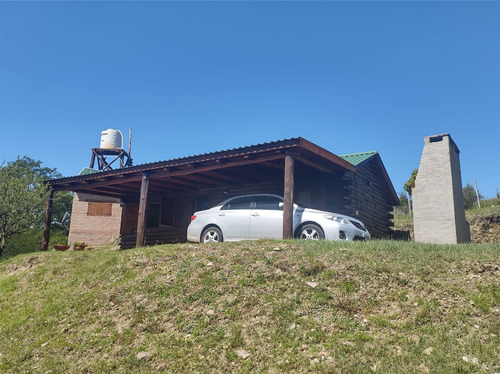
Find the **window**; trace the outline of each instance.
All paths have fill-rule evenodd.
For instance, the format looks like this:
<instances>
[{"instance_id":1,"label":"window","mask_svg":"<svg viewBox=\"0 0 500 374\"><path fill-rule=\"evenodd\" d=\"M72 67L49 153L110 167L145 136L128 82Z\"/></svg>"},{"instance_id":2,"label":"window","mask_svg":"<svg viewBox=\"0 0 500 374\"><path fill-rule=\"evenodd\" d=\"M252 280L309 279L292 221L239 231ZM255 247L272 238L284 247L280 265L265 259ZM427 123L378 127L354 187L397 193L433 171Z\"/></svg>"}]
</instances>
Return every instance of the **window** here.
<instances>
[{"instance_id":1,"label":"window","mask_svg":"<svg viewBox=\"0 0 500 374\"><path fill-rule=\"evenodd\" d=\"M175 224L175 200L170 198L163 198L162 200L161 213L161 224L163 225L167 225L174 226Z\"/></svg>"},{"instance_id":2,"label":"window","mask_svg":"<svg viewBox=\"0 0 500 374\"><path fill-rule=\"evenodd\" d=\"M164 198L157 202L148 204L147 213L147 228L156 228L162 225L175 226L175 200L168 198Z\"/></svg>"},{"instance_id":3,"label":"window","mask_svg":"<svg viewBox=\"0 0 500 374\"><path fill-rule=\"evenodd\" d=\"M243 197L235 198L226 203L221 209L222 210L232 210L247 209L251 209L252 203L255 197L249 196L246 197Z\"/></svg>"},{"instance_id":4,"label":"window","mask_svg":"<svg viewBox=\"0 0 500 374\"><path fill-rule=\"evenodd\" d=\"M195 200L195 211L199 211L208 209L210 208L210 204L209 197L207 196L197 196Z\"/></svg>"},{"instance_id":5,"label":"window","mask_svg":"<svg viewBox=\"0 0 500 374\"><path fill-rule=\"evenodd\" d=\"M111 216L112 214L112 204L110 203L96 203L88 202L87 216Z\"/></svg>"},{"instance_id":6,"label":"window","mask_svg":"<svg viewBox=\"0 0 500 374\"><path fill-rule=\"evenodd\" d=\"M146 216L147 224L147 228L152 228L159 227L160 219L160 204L156 203L157 204L148 204L147 211L147 218Z\"/></svg>"},{"instance_id":7,"label":"window","mask_svg":"<svg viewBox=\"0 0 500 374\"><path fill-rule=\"evenodd\" d=\"M277 197L273 196L259 196L254 199L255 203L255 209L272 210L282 210L282 205L280 208L280 203L284 202L283 201L283 200Z\"/></svg>"}]
</instances>

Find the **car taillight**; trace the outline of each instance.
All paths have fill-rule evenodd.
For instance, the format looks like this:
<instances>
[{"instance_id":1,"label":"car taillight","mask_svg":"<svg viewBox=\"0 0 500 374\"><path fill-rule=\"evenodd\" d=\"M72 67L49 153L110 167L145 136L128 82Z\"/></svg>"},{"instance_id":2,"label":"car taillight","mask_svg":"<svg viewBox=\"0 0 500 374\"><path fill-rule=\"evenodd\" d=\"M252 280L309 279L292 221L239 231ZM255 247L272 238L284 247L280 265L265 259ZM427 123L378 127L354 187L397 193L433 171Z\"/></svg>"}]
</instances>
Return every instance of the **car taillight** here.
<instances>
[{"instance_id":1,"label":"car taillight","mask_svg":"<svg viewBox=\"0 0 500 374\"><path fill-rule=\"evenodd\" d=\"M196 215L192 215L191 217L191 221L195 220L197 216Z\"/></svg>"}]
</instances>

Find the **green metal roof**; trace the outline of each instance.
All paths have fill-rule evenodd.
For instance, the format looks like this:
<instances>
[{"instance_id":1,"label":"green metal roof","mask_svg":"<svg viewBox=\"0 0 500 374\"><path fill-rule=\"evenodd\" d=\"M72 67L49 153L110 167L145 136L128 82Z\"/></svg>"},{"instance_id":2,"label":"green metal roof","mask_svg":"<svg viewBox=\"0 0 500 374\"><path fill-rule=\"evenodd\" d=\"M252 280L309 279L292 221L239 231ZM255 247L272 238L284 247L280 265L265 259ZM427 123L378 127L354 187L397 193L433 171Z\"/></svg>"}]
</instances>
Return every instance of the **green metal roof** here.
<instances>
[{"instance_id":1,"label":"green metal roof","mask_svg":"<svg viewBox=\"0 0 500 374\"><path fill-rule=\"evenodd\" d=\"M101 171L99 170L93 169L85 167L81 171L78 175L80 176L84 175L88 175L98 173Z\"/></svg>"},{"instance_id":2,"label":"green metal roof","mask_svg":"<svg viewBox=\"0 0 500 374\"><path fill-rule=\"evenodd\" d=\"M372 151L370 152L356 153L350 154L340 155L341 158L355 166L357 166L362 163L364 162L378 153L377 151Z\"/></svg>"}]
</instances>

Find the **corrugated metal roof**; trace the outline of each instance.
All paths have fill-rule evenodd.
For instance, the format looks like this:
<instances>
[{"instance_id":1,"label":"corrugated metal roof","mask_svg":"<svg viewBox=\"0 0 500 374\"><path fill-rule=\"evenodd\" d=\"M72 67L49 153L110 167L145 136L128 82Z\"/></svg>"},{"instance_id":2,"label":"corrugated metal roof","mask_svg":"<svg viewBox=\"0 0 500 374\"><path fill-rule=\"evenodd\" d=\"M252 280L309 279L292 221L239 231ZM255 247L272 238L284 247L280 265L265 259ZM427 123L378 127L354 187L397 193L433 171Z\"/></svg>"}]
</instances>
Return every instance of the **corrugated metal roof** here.
<instances>
[{"instance_id":1,"label":"corrugated metal roof","mask_svg":"<svg viewBox=\"0 0 500 374\"><path fill-rule=\"evenodd\" d=\"M196 158L202 158L207 160L211 160L216 158L220 156L220 154L232 152L237 152L241 151L243 153L252 148L261 147L273 147L277 145L283 145L281 143L298 141L302 138L288 138L286 139L273 141L246 146L239 147L206 153L196 154L189 156L182 157L159 161L147 163L140 164L132 166L133 167L156 166L154 165L175 162L181 162L186 160L190 160ZM125 170L123 169L116 169L119 170Z\"/></svg>"},{"instance_id":2,"label":"corrugated metal roof","mask_svg":"<svg viewBox=\"0 0 500 374\"><path fill-rule=\"evenodd\" d=\"M88 175L98 173L102 171L94 169L93 169L85 167L81 171L78 175L80 176L84 175Z\"/></svg>"},{"instance_id":3,"label":"corrugated metal roof","mask_svg":"<svg viewBox=\"0 0 500 374\"><path fill-rule=\"evenodd\" d=\"M224 157L255 152L256 148L267 150L271 150L285 148L296 145L300 145L302 138L297 137L257 144L255 145L234 148L225 150L206 153L160 161L139 164L124 168L108 170L106 171L97 171L102 174L95 177L106 176L110 176L120 174L131 173L139 171L152 170L165 167L182 165L188 163L213 160ZM98 173L90 172L82 173L85 169L94 170L94 169L84 168L80 174L76 176L70 176L51 180L51 182L62 182L66 180L71 180L80 177L90 176Z\"/></svg>"},{"instance_id":4,"label":"corrugated metal roof","mask_svg":"<svg viewBox=\"0 0 500 374\"><path fill-rule=\"evenodd\" d=\"M340 155L338 156L355 166L357 166L364 162L378 153L377 151L373 151L369 152L356 153L350 154Z\"/></svg>"},{"instance_id":5,"label":"corrugated metal roof","mask_svg":"<svg viewBox=\"0 0 500 374\"><path fill-rule=\"evenodd\" d=\"M96 173L88 170L80 175L72 177L68 177L45 181L55 188L62 189L72 187L81 182L85 183L85 187L89 187L89 183L99 181L103 183L111 182L117 177L121 178L136 179L144 172L159 174L163 173L165 178L169 177L168 173L176 173L180 170L169 170L173 168L181 168L192 167L192 173L197 173L203 164L207 167L220 168L235 159L240 158L250 161L255 160L255 164L264 153L269 157L284 157L286 151L301 150L300 159L304 162L308 162L314 167L324 162L327 168L338 168L355 171L354 165L338 156L302 138L298 137L249 146L179 158L131 166L126 168L103 171Z\"/></svg>"}]
</instances>

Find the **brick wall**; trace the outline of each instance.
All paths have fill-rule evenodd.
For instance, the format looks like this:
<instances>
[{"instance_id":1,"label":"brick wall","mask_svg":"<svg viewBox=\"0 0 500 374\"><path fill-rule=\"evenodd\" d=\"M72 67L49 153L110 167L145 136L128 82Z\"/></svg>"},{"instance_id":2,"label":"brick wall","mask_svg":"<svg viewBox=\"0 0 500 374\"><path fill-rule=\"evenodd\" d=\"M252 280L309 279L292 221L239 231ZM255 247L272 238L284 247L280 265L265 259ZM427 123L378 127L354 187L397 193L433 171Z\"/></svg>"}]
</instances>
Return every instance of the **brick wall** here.
<instances>
[{"instance_id":1,"label":"brick wall","mask_svg":"<svg viewBox=\"0 0 500 374\"><path fill-rule=\"evenodd\" d=\"M77 241L84 242L91 246L103 245L108 243L117 242L120 236L120 232L122 213L122 207L118 199L85 194L79 194L75 193L73 201L70 228L68 241L71 246ZM99 216L89 215L88 207L89 203L96 203L111 204L111 215Z\"/></svg>"}]
</instances>

